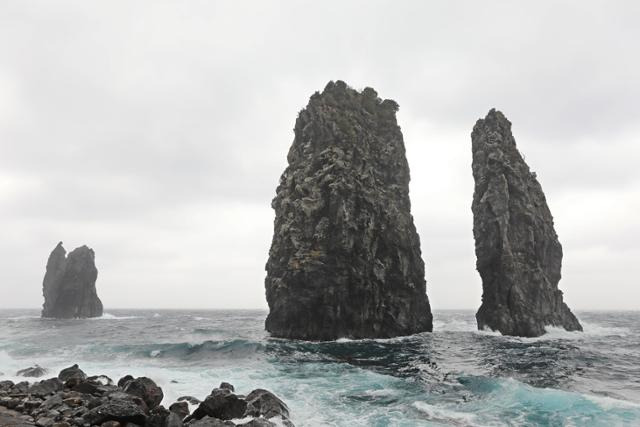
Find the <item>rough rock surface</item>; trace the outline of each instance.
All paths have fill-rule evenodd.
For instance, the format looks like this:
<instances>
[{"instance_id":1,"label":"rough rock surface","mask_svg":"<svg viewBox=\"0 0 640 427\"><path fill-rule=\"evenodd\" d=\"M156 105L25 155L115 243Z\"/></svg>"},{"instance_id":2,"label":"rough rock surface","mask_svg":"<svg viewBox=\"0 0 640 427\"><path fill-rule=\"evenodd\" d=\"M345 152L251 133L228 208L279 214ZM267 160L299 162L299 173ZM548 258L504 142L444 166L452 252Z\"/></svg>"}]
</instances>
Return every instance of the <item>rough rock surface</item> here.
<instances>
[{"instance_id":1,"label":"rough rock surface","mask_svg":"<svg viewBox=\"0 0 640 427\"><path fill-rule=\"evenodd\" d=\"M149 409L154 408L160 404L164 396L162 389L152 380L146 377L138 377L126 383L124 391L129 394L140 397L145 403Z\"/></svg>"},{"instance_id":2,"label":"rough rock surface","mask_svg":"<svg viewBox=\"0 0 640 427\"><path fill-rule=\"evenodd\" d=\"M59 318L98 317L103 314L103 305L97 295L95 284L97 277L97 269L95 265L95 256L94 251L86 246L78 247L67 255L61 241L52 252L49 258L43 283L44 304L41 317Z\"/></svg>"},{"instance_id":3,"label":"rough rock surface","mask_svg":"<svg viewBox=\"0 0 640 427\"><path fill-rule=\"evenodd\" d=\"M215 388L200 404L192 416L188 416L189 410L186 400L172 404L168 410L158 402L162 399L163 391L151 379L144 377L133 379L123 387L116 385L106 376L86 376L76 365L61 371L58 378L52 378L33 383L22 382L15 384L10 380L0 381L0 426L26 427L30 426L47 427L87 427L91 426L112 427L181 427L185 426L202 427L232 427L237 425L259 427L272 427L277 426L294 427L285 403L269 391L262 389L254 390L245 397L232 393L233 385L224 382L225 388ZM200 402L192 397L188 397L189 402ZM64 383L60 378L67 378Z\"/></svg>"},{"instance_id":4,"label":"rough rock surface","mask_svg":"<svg viewBox=\"0 0 640 427\"><path fill-rule=\"evenodd\" d=\"M18 376L29 377L40 377L46 374L47 370L43 368L38 365L33 366L35 367L31 367L27 368L17 371L16 375Z\"/></svg>"},{"instance_id":5,"label":"rough rock surface","mask_svg":"<svg viewBox=\"0 0 640 427\"><path fill-rule=\"evenodd\" d=\"M277 337L317 340L329 340L341 337L360 338L400 336L432 330L432 317L428 300L419 240L410 211L409 188L409 171L402 134L396 120L397 104L391 100L381 100L373 89L367 88L360 93L339 81L329 83L323 91L312 96L306 108L301 111L295 125L295 138L288 155L288 166L281 177L272 206L275 210L274 235L267 264L266 295L270 309L265 328Z\"/></svg>"},{"instance_id":6,"label":"rough rock surface","mask_svg":"<svg viewBox=\"0 0 640 427\"><path fill-rule=\"evenodd\" d=\"M534 337L544 334L546 324L561 327L571 331L583 329L563 300L563 295L558 286L561 275L562 248L554 229L553 220L544 195L535 173L531 172L518 150L511 132L511 124L500 111L491 110L484 120L478 120L472 132L473 172L475 183L473 203L475 249L477 258L477 269L481 276L483 284L482 304L476 315L479 330L488 327L507 335Z\"/></svg>"}]
</instances>

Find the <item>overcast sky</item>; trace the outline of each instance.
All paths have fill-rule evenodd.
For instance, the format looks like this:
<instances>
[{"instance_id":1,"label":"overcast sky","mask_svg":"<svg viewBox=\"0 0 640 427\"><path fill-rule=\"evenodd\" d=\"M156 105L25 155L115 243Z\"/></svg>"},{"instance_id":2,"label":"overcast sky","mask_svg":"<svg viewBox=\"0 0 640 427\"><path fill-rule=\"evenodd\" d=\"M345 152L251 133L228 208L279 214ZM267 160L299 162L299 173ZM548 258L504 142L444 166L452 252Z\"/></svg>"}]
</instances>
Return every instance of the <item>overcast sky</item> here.
<instances>
[{"instance_id":1,"label":"overcast sky","mask_svg":"<svg viewBox=\"0 0 640 427\"><path fill-rule=\"evenodd\" d=\"M265 308L264 271L273 230L274 214L270 206L291 143L296 115L314 91L321 90L329 80L342 79L355 88L374 87L382 97L397 101L412 177L410 193L426 266L428 296L434 309L479 307L482 285L475 268L471 205L473 189L470 133L476 120L496 106L512 121L516 142L544 188L564 251L562 288L567 304L574 309L640 309L640 54L640 1L438 1L225 1L12 1L0 3L0 308L41 306L46 257L61 239L68 251L85 243L95 250L99 275L96 288L106 307Z\"/></svg>"}]
</instances>

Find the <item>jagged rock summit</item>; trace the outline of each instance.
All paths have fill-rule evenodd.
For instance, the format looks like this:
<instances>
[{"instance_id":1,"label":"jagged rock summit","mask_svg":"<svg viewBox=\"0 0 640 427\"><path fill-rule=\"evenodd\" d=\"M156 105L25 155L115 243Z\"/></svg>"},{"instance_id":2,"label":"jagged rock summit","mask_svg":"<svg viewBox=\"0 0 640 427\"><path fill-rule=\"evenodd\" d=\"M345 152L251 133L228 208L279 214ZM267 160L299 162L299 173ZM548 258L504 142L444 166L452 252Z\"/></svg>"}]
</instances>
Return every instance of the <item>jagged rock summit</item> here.
<instances>
[{"instance_id":1,"label":"jagged rock summit","mask_svg":"<svg viewBox=\"0 0 640 427\"><path fill-rule=\"evenodd\" d=\"M103 305L98 297L95 284L98 272L95 263L95 256L94 251L86 246L80 246L67 255L61 241L52 252L49 257L43 282L44 303L41 317L56 318L98 317L103 314Z\"/></svg>"},{"instance_id":2,"label":"jagged rock summit","mask_svg":"<svg viewBox=\"0 0 640 427\"><path fill-rule=\"evenodd\" d=\"M569 331L582 330L580 323L563 301L563 293L557 288L561 276L562 248L554 229L553 219L541 187L516 147L516 143L511 131L511 124L501 112L492 109L485 118L478 120L472 132L473 172L475 187L472 208L474 219L475 250L477 258L477 269L481 276L483 284L482 304L476 315L479 330L488 327L507 335L534 337L544 334L546 325L562 327Z\"/></svg>"},{"instance_id":3,"label":"jagged rock summit","mask_svg":"<svg viewBox=\"0 0 640 427\"><path fill-rule=\"evenodd\" d=\"M409 188L409 171L402 134L396 120L397 103L391 100L381 100L374 89L368 88L359 93L341 81L328 83L323 92L312 95L306 108L300 112L294 128L295 138L288 154L288 166L282 175L272 205L276 214L273 239L267 264L266 295L270 310L265 327L273 336L312 340L330 340L342 337L363 338L402 336L432 330L432 317L428 299L419 239L410 211Z\"/></svg>"}]
</instances>

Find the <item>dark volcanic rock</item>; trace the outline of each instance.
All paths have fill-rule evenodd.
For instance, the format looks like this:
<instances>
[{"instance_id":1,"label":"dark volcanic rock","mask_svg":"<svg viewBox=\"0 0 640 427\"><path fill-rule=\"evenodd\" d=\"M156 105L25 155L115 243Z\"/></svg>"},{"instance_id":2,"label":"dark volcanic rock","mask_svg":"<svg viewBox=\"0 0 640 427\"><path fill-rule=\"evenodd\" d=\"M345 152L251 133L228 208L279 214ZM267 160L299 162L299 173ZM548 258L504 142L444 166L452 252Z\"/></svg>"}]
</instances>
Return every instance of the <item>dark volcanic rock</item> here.
<instances>
[{"instance_id":1,"label":"dark volcanic rock","mask_svg":"<svg viewBox=\"0 0 640 427\"><path fill-rule=\"evenodd\" d=\"M19 413L10 409L6 409L0 406L0 426L7 427L32 427L36 425L31 421L26 419Z\"/></svg>"},{"instance_id":2,"label":"dark volcanic rock","mask_svg":"<svg viewBox=\"0 0 640 427\"><path fill-rule=\"evenodd\" d=\"M261 416L268 419L278 416L282 417L284 419L288 419L289 415L289 410L286 404L280 399L272 393L263 389L256 389L247 395L246 400L248 404L245 413L248 416L260 417Z\"/></svg>"},{"instance_id":3,"label":"dark volcanic rock","mask_svg":"<svg viewBox=\"0 0 640 427\"><path fill-rule=\"evenodd\" d=\"M69 253L68 258L61 241L52 252L47 263L47 268L43 283L43 293L45 301L43 306L42 317L59 318L94 317L102 316L103 306L97 295L95 284L98 274L95 264L95 256L93 250L85 246L80 247Z\"/></svg>"},{"instance_id":4,"label":"dark volcanic rock","mask_svg":"<svg viewBox=\"0 0 640 427\"><path fill-rule=\"evenodd\" d=\"M58 379L64 382L70 379L75 378L82 380L86 379L86 374L81 370L77 364L75 364L67 368L62 369L58 375Z\"/></svg>"},{"instance_id":5,"label":"dark volcanic rock","mask_svg":"<svg viewBox=\"0 0 640 427\"><path fill-rule=\"evenodd\" d=\"M472 132L473 172L475 187L472 209L474 217L474 232L477 267L483 282L483 302L476 315L479 329L487 327L507 335L534 337L544 334L546 325L554 325L570 330L582 330L581 325L565 303L558 285L561 275L562 248L554 229L553 220L540 184L518 151L511 130L511 124L500 111L491 110L485 119L478 120Z\"/></svg>"},{"instance_id":6,"label":"dark volcanic rock","mask_svg":"<svg viewBox=\"0 0 640 427\"><path fill-rule=\"evenodd\" d=\"M288 155L288 166L281 177L272 205L275 211L274 235L267 265L266 294L270 310L265 326L274 336L316 340L328 340L343 337L361 338L405 335L432 330L432 317L428 300L419 240L410 211L409 188L409 171L402 134L396 120L397 104L391 100L381 100L373 89L367 88L360 93L339 81L329 83L322 93L315 93L296 121L294 141Z\"/></svg>"},{"instance_id":7,"label":"dark volcanic rock","mask_svg":"<svg viewBox=\"0 0 640 427\"><path fill-rule=\"evenodd\" d=\"M29 388L29 393L33 395L42 396L46 396L50 394L54 393L63 389L63 383L57 378L51 378L32 384Z\"/></svg>"},{"instance_id":8,"label":"dark volcanic rock","mask_svg":"<svg viewBox=\"0 0 640 427\"><path fill-rule=\"evenodd\" d=\"M127 383L133 380L134 378L133 376L129 375L125 375L125 376L119 379L117 385L122 388L126 387Z\"/></svg>"},{"instance_id":9,"label":"dark volcanic rock","mask_svg":"<svg viewBox=\"0 0 640 427\"><path fill-rule=\"evenodd\" d=\"M169 410L170 412L175 413L179 415L181 420L183 419L190 414L189 404L185 401L180 401L174 403L170 405Z\"/></svg>"},{"instance_id":10,"label":"dark volcanic rock","mask_svg":"<svg viewBox=\"0 0 640 427\"><path fill-rule=\"evenodd\" d=\"M140 377L128 382L123 390L129 394L140 397L145 402L149 409L153 409L160 404L164 396L162 389L152 380L146 377Z\"/></svg>"},{"instance_id":11,"label":"dark volcanic rock","mask_svg":"<svg viewBox=\"0 0 640 427\"><path fill-rule=\"evenodd\" d=\"M244 414L247 407L247 402L236 395L227 389L214 389L211 394L207 397L193 413L190 418L193 419L200 419L207 416L223 420L229 420L235 418L241 418Z\"/></svg>"},{"instance_id":12,"label":"dark volcanic rock","mask_svg":"<svg viewBox=\"0 0 640 427\"><path fill-rule=\"evenodd\" d=\"M99 425L107 421L117 421L123 423L129 422L144 426L146 420L146 416L144 412L139 406L132 402L128 401L110 401L89 411L83 416L84 420L92 425L96 424Z\"/></svg>"},{"instance_id":13,"label":"dark volcanic rock","mask_svg":"<svg viewBox=\"0 0 640 427\"><path fill-rule=\"evenodd\" d=\"M18 376L29 377L40 377L44 375L47 371L47 370L43 368L38 365L33 366L35 367L31 367L27 368L17 371L16 375Z\"/></svg>"}]
</instances>

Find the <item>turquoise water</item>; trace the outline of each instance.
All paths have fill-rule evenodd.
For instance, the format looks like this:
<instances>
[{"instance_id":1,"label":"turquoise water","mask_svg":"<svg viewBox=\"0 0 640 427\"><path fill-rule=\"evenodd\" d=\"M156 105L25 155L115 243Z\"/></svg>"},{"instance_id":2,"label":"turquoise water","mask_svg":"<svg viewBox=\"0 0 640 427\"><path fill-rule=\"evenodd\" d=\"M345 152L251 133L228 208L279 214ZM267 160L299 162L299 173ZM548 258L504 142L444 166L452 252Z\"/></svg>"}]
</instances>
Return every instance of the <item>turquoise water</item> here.
<instances>
[{"instance_id":1,"label":"turquoise water","mask_svg":"<svg viewBox=\"0 0 640 427\"><path fill-rule=\"evenodd\" d=\"M202 398L222 381L231 382L241 394L259 386L272 390L289 404L297 426L640 426L640 312L579 312L578 316L585 327L584 333L551 329L544 337L533 339L505 337L495 333L476 331L473 311L435 311L434 332L387 340L342 340L318 343L273 339L263 331L264 311L183 311L112 310L99 319L58 321L38 319L38 310L3 310L0 316L0 379L14 379L17 370L37 363L54 373L72 363L79 363L88 374L106 374L116 379L125 374L149 376L161 385L165 393L165 405L186 394Z\"/></svg>"}]
</instances>

